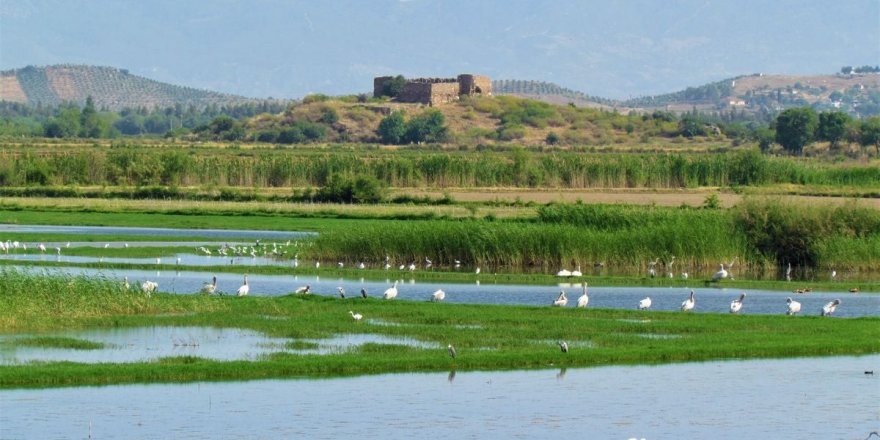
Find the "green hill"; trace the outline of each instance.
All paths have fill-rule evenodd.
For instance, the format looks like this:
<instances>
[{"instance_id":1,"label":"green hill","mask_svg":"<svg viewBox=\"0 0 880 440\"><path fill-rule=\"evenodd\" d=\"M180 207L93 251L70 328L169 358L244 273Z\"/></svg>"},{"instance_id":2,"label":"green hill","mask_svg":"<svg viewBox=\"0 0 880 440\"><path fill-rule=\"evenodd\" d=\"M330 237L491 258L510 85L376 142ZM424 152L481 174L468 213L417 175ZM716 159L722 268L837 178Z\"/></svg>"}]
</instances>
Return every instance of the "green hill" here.
<instances>
[{"instance_id":1,"label":"green hill","mask_svg":"<svg viewBox=\"0 0 880 440\"><path fill-rule=\"evenodd\" d=\"M65 102L74 102L82 105L88 96L92 96L98 107L113 110L142 107L149 109L191 105L201 108L211 105L219 106L252 102L258 100L232 95L168 84L131 74L127 70L108 67L77 65L56 65L43 67L28 66L23 68L0 72L0 100L30 104L55 105Z\"/></svg>"}]
</instances>

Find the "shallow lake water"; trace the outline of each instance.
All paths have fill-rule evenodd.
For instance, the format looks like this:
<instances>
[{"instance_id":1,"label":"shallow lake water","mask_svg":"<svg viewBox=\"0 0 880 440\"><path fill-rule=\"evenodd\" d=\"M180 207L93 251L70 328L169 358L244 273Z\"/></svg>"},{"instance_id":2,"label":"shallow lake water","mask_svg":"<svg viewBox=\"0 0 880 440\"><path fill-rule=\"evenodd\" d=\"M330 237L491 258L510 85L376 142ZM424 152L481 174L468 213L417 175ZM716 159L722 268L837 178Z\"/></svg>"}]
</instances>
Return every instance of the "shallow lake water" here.
<instances>
[{"instance_id":1,"label":"shallow lake water","mask_svg":"<svg viewBox=\"0 0 880 440\"><path fill-rule=\"evenodd\" d=\"M454 371L424 374L395 374L330 379L139 385L0 391L0 437L7 439L57 439L80 438L111 439L142 438L231 439L250 438L364 438L407 439L431 437L458 439L516 438L523 439L568 438L631 439L864 439L870 432L880 429L880 374L866 375L865 370L880 372L880 356L710 362L663 365L495 372Z\"/></svg>"},{"instance_id":2,"label":"shallow lake water","mask_svg":"<svg viewBox=\"0 0 880 440\"><path fill-rule=\"evenodd\" d=\"M370 334L346 334L324 339L294 339L271 337L252 330L231 328L157 326L146 327L96 329L35 334L0 335L0 365L23 364L36 361L43 362L68 361L82 363L119 363L149 361L167 357L188 356L219 360L257 360L262 356L273 353L321 354L336 353L354 349L366 343L404 345L428 348L438 346L409 338ZM75 338L104 344L103 348L87 350L22 346L15 346L15 339L44 336ZM307 348L291 348L287 344L296 341L315 344Z\"/></svg>"},{"instance_id":3,"label":"shallow lake water","mask_svg":"<svg viewBox=\"0 0 880 440\"><path fill-rule=\"evenodd\" d=\"M818 315L823 305L835 299L842 300L833 316L842 317L880 316L880 295L816 291L804 294L756 289L732 289L721 287L703 287L701 281L694 281L696 304L694 312L729 313L730 302L743 293L747 293L741 314L783 314L787 310L786 297L802 303L802 315ZM565 291L569 300L567 306L574 308L583 289L579 284L564 283L553 285L492 284L490 277L479 283L452 283L431 281L421 282L417 277L399 280L397 300L428 301L435 290L442 289L446 294L445 302L467 304L494 304L550 306L561 290ZM278 296L292 293L299 287L309 285L313 294L339 297L337 287L342 287L346 294L346 300L355 303L361 298L360 289L365 289L370 297L381 298L383 292L393 284L393 279L380 280L356 279L310 275L298 275L291 269L292 275L249 275L250 296ZM39 269L19 267L17 269L49 273L58 272L119 279L120 284L126 275L133 287L148 279L159 283L159 291L185 294L194 294L216 274L194 271L158 271L76 268ZM610 287L588 287L589 307L635 309L642 298L652 298L652 310L679 310L683 301L688 297L691 288L669 287ZM242 274L217 273L219 292L234 293L243 282Z\"/></svg>"}]
</instances>

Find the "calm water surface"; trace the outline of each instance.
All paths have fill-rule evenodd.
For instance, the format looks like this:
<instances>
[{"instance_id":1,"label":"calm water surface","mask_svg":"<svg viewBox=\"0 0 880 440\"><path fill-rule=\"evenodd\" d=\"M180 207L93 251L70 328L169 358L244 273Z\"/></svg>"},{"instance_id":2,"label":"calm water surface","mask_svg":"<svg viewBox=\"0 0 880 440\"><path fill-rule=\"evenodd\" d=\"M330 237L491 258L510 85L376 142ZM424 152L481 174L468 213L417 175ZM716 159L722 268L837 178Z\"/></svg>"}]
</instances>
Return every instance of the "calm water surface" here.
<instances>
[{"instance_id":1,"label":"calm water surface","mask_svg":"<svg viewBox=\"0 0 880 440\"><path fill-rule=\"evenodd\" d=\"M0 437L5 439L138 438L235 439L254 438L356 438L409 439L431 437L455 439L545 439L550 438L657 439L863 439L872 431L880 429L880 374L864 375L866 369L880 373L880 356L713 362L647 366L500 372L472 372L384 375L318 380L274 380L246 382L143 385L0 391Z\"/></svg>"}]
</instances>

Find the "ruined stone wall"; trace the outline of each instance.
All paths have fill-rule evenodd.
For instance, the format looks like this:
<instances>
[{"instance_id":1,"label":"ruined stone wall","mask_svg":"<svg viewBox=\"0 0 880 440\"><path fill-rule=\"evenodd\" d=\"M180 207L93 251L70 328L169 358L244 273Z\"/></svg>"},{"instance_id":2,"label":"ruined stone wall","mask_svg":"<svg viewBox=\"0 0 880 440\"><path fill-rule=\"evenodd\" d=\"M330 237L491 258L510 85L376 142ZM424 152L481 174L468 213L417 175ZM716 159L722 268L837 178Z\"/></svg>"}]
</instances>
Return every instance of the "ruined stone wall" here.
<instances>
[{"instance_id":1,"label":"ruined stone wall","mask_svg":"<svg viewBox=\"0 0 880 440\"><path fill-rule=\"evenodd\" d=\"M466 74L458 75L458 81L460 85L460 94L471 96L475 95L490 96L492 95L492 87L491 79L486 76Z\"/></svg>"},{"instance_id":2,"label":"ruined stone wall","mask_svg":"<svg viewBox=\"0 0 880 440\"><path fill-rule=\"evenodd\" d=\"M467 74L463 74L455 78L419 78L407 80L400 94L396 99L400 102L421 103L435 105L457 101L460 95L474 95L491 96L491 78L484 76ZM390 76L374 77L374 97L381 97L385 84L394 78Z\"/></svg>"}]
</instances>

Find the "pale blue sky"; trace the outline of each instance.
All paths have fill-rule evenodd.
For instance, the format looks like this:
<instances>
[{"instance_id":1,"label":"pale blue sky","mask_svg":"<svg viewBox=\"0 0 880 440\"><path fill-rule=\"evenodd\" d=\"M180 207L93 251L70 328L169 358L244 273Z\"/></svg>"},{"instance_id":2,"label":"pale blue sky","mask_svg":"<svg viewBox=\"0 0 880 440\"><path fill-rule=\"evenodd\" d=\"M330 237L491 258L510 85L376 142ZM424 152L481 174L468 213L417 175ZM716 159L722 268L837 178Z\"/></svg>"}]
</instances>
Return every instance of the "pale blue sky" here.
<instances>
[{"instance_id":1,"label":"pale blue sky","mask_svg":"<svg viewBox=\"0 0 880 440\"><path fill-rule=\"evenodd\" d=\"M636 0L575 1L358 0L334 1L253 0L1 0L0 5L0 69L63 63L103 65L129 69L132 73L171 83L255 97L297 98L309 93L345 94L371 91L373 76L402 73L407 76L450 76L464 72L487 74L497 79L529 79L550 81L597 96L617 98L668 92L734 76L756 72L797 74L834 73L844 65L880 64L880 0L811 1L707 0L660 1Z\"/></svg>"}]
</instances>

